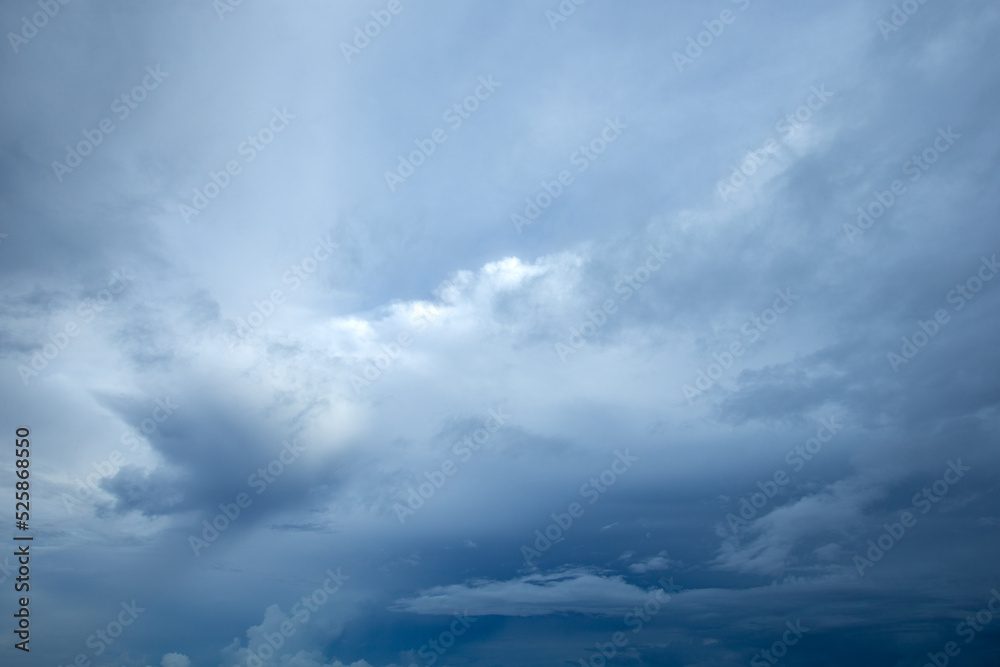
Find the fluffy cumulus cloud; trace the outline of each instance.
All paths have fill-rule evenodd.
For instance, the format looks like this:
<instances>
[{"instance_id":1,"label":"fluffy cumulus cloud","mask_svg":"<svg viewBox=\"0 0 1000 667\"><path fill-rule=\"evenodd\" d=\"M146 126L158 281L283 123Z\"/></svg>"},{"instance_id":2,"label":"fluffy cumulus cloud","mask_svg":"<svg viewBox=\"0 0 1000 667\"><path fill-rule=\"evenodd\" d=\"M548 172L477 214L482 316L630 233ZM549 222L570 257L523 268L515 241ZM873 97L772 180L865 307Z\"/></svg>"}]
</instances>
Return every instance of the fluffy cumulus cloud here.
<instances>
[{"instance_id":1,"label":"fluffy cumulus cloud","mask_svg":"<svg viewBox=\"0 0 1000 667\"><path fill-rule=\"evenodd\" d=\"M30 530L44 549L32 562L31 655L41 664L113 664L131 667L393 667L416 664L772 664L922 665L945 656L970 667L995 664L999 624L989 607L996 588L1000 280L997 185L1000 9L988 0L948 3L878 0L780 6L751 0L692 3L449 3L122 3L117 7L20 0L0 6L4 38L0 210L0 390L4 433L30 429ZM2 493L15 495L14 452L3 459ZM0 581L14 576L14 556L0 560ZM8 639L3 665L23 657Z\"/></svg>"},{"instance_id":2,"label":"fluffy cumulus cloud","mask_svg":"<svg viewBox=\"0 0 1000 667\"><path fill-rule=\"evenodd\" d=\"M316 636L307 638L308 609L300 605L298 614L287 615L276 605L272 605L265 610L263 619L260 624L252 626L246 631L246 644L235 638L232 643L221 652L224 665L241 665L261 667L372 667L368 662L361 660L349 664L336 660L327 661L320 652L315 649Z\"/></svg>"}]
</instances>

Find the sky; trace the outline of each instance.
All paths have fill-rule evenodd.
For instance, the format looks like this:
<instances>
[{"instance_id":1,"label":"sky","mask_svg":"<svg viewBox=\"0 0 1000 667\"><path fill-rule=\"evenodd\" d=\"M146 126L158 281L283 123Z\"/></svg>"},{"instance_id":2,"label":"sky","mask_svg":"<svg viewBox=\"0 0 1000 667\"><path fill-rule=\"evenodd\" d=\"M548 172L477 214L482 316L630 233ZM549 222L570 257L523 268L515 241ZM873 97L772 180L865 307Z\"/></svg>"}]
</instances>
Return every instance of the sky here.
<instances>
[{"instance_id":1,"label":"sky","mask_svg":"<svg viewBox=\"0 0 1000 667\"><path fill-rule=\"evenodd\" d=\"M511 0L503 3L403 0L316 2L11 0L0 5L0 278L0 429L19 444L0 459L0 485L10 540L0 559L2 664L96 667L726 666L730 665L989 666L1000 660L1000 347L1000 186L999 4L986 0L808 3ZM15 525L18 472L29 467L25 526Z\"/></svg>"}]
</instances>

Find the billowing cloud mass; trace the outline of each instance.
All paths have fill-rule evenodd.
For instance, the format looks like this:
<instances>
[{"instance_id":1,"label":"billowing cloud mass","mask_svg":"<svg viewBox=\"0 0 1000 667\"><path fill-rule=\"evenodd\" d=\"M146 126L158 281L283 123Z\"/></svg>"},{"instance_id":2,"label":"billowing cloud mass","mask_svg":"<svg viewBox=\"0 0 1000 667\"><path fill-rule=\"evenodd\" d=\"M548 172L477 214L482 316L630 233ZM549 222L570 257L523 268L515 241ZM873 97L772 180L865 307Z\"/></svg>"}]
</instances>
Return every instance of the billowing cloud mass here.
<instances>
[{"instance_id":1,"label":"billowing cloud mass","mask_svg":"<svg viewBox=\"0 0 1000 667\"><path fill-rule=\"evenodd\" d=\"M161 662L161 667L190 667L190 660L184 655L176 653L171 653L164 656Z\"/></svg>"},{"instance_id":2,"label":"billowing cloud mass","mask_svg":"<svg viewBox=\"0 0 1000 667\"><path fill-rule=\"evenodd\" d=\"M137 667L409 667L413 665L935 665L994 666L1000 654L997 473L1000 462L1000 241L999 6L990 0L688 3L340 1L95 3L13 0L0 7L5 104L0 105L0 386L4 432L30 441L23 465L12 447L0 461L0 491L11 509L28 464L29 520L9 532L31 537L30 591L16 591L17 555L0 556L7 626L0 663ZM23 593L30 595L30 654L12 629Z\"/></svg>"}]
</instances>

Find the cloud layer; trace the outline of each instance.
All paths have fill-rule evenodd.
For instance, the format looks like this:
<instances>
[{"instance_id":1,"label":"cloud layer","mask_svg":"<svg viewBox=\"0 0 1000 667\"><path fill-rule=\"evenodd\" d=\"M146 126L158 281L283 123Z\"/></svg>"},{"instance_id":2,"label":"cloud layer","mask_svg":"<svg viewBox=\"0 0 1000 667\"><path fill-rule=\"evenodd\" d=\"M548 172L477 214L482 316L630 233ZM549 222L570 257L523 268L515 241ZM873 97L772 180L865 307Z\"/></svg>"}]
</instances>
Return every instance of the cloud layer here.
<instances>
[{"instance_id":1,"label":"cloud layer","mask_svg":"<svg viewBox=\"0 0 1000 667\"><path fill-rule=\"evenodd\" d=\"M417 664L596 664L608 641L617 648L607 664L734 665L762 659L796 622L809 629L781 658L785 665L922 665L954 640L965 665L995 665L997 622L959 625L989 604L996 581L998 435L999 192L996 185L1000 10L988 0L784 6L742 0L696 5L509 2L498 6L286 2L266 5L224 1L107 6L13 2L0 8L5 37L0 248L0 384L5 432L31 427L32 522L39 582L32 594L33 658L53 664L196 666L377 667ZM122 604L144 610L116 637ZM654 596L666 580L676 586L667 605ZM9 636L1 650L21 659Z\"/></svg>"}]
</instances>

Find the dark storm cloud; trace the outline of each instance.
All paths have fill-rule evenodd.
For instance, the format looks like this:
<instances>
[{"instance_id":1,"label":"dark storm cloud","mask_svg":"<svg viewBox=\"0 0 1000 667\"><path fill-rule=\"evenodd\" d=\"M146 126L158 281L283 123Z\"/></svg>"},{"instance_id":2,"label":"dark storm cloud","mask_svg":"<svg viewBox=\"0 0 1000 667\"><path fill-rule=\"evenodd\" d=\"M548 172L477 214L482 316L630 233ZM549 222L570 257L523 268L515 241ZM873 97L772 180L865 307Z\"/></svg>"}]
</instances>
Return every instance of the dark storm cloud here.
<instances>
[{"instance_id":1,"label":"dark storm cloud","mask_svg":"<svg viewBox=\"0 0 1000 667\"><path fill-rule=\"evenodd\" d=\"M821 7L726 0L710 5L515 3L501 7L288 3L265 5L219 1L103 7L63 3L24 43L5 37L0 244L0 378L8 425L30 423L45 451L33 461L39 529L53 586L38 595L39 658L66 665L80 652L97 659L86 639L134 598L148 610L101 656L133 667L235 664L378 667L411 664L591 664L606 663L734 665L781 655L781 664L919 665L958 640L964 665L995 663L996 620L966 644L955 627L987 604L996 582L997 319L1000 277L987 276L998 251L997 7L982 0L942 3L851 2ZM295 611L339 567L351 578L304 621ZM18 1L0 10L3 32L21 33L42 5ZM123 267L136 277L90 321L82 313ZM671 579L678 589L636 628L634 612ZM478 617L442 654L439 648L458 611ZM507 415L476 449L470 448L492 411ZM421 163L392 189L386 179L403 159ZM610 118L621 135L595 144ZM277 108L289 120L279 133L268 126ZM56 350L70 321L82 330ZM229 520L241 492L252 501ZM619 451L636 461L613 471ZM18 368L45 365L26 381Z\"/></svg>"}]
</instances>

